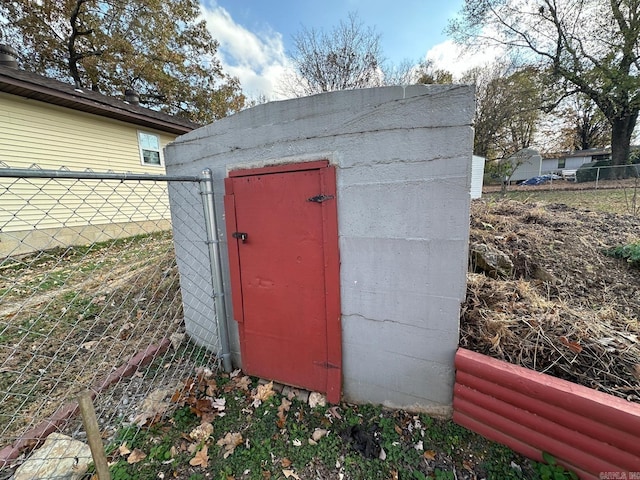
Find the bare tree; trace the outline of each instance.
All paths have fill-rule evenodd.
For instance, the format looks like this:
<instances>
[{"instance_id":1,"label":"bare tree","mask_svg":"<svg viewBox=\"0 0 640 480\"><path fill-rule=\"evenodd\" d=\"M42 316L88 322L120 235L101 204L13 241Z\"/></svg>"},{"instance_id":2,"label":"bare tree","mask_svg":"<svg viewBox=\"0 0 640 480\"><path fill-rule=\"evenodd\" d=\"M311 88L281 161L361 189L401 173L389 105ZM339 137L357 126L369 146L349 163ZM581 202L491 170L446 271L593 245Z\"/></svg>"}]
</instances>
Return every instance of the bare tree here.
<instances>
[{"instance_id":1,"label":"bare tree","mask_svg":"<svg viewBox=\"0 0 640 480\"><path fill-rule=\"evenodd\" d=\"M380 35L373 28L364 26L356 13L350 13L346 21L342 21L329 32L322 30L304 28L293 37L295 51L292 58L296 75L285 83L281 90L286 94L300 96L332 91L377 86L381 85L383 80L382 67L383 61L380 44Z\"/></svg>"},{"instance_id":2,"label":"bare tree","mask_svg":"<svg viewBox=\"0 0 640 480\"><path fill-rule=\"evenodd\" d=\"M459 42L479 45L500 44L512 52L524 52L521 58L530 63L537 62L539 67L552 72L562 89L562 95L568 96L581 92L598 105L612 127L612 164L617 165L625 164L629 156L630 142L640 108L640 81L638 74L640 67L640 0L541 0L534 2L523 0L465 0L461 15L450 24L449 31ZM615 169L621 173L625 169Z\"/></svg>"},{"instance_id":3,"label":"bare tree","mask_svg":"<svg viewBox=\"0 0 640 480\"><path fill-rule=\"evenodd\" d=\"M578 95L573 98L571 103L564 112L568 120L569 128L566 132L567 138L567 142L569 149L582 150L606 146L611 138L611 126L604 115L598 108L596 104L589 98L583 95Z\"/></svg>"}]
</instances>

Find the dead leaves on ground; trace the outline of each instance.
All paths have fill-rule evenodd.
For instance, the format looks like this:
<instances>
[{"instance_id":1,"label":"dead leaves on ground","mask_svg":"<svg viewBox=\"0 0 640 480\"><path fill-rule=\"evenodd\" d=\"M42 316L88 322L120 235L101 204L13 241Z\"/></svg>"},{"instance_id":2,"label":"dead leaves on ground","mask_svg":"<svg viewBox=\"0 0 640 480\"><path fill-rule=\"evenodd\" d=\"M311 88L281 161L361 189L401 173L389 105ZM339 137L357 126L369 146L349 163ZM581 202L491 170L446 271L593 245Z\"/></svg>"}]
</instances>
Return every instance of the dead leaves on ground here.
<instances>
[{"instance_id":1,"label":"dead leaves on ground","mask_svg":"<svg viewBox=\"0 0 640 480\"><path fill-rule=\"evenodd\" d=\"M257 408L264 402L271 398L275 393L273 389L273 382L269 382L268 384L262 385L258 385L257 389L252 394L253 401L251 405L255 408Z\"/></svg>"},{"instance_id":2,"label":"dead leaves on ground","mask_svg":"<svg viewBox=\"0 0 640 480\"><path fill-rule=\"evenodd\" d=\"M134 422L137 426L152 425L161 419L168 410L171 404L166 400L171 394L173 387L169 387L167 388L160 388L149 393L143 402L138 415L134 418Z\"/></svg>"},{"instance_id":3,"label":"dead leaves on ground","mask_svg":"<svg viewBox=\"0 0 640 480\"><path fill-rule=\"evenodd\" d=\"M217 417L221 417L225 415L226 400L223 397L215 398L218 393L218 386L213 371L207 368L199 367L196 371L195 377L189 378L185 381L181 388L176 389L171 398L171 401L179 406L188 405L193 413L202 419L203 423L210 423Z\"/></svg>"},{"instance_id":4,"label":"dead leaves on ground","mask_svg":"<svg viewBox=\"0 0 640 480\"><path fill-rule=\"evenodd\" d=\"M581 353L583 349L583 347L577 342L568 340L565 336L560 336L559 339L561 343L567 347L573 352L577 354Z\"/></svg>"},{"instance_id":5,"label":"dead leaves on ground","mask_svg":"<svg viewBox=\"0 0 640 480\"><path fill-rule=\"evenodd\" d=\"M251 378L242 374L239 369L227 375L228 381L223 381L218 384L216 374L206 367L200 367L195 370L194 374L179 385L150 394L145 407L137 419L139 426L149 426L159 421L171 408L188 407L202 422L190 431L181 434L181 445L171 447L171 462L181 452L190 454L189 466L205 469L209 467L211 459L209 455L213 441L220 449L220 453L225 460L233 454L237 448L244 444L246 449L250 448L249 439L243 438L243 432L216 432L216 419L225 416L227 405L227 394L232 394L236 401L243 398L246 403L242 411L250 419L256 409L270 401L276 393L273 382L258 385L253 389ZM288 397L282 397L279 404L269 404L269 408L277 408L276 422L282 436L286 433L286 424L295 394L292 390ZM316 428L308 438L295 438L290 440L292 445L301 447L304 442L314 446L331 432L325 428ZM126 443L118 447L118 455L126 459L130 464L140 462L148 456L139 449L130 450ZM284 478L300 479L292 465L292 461L286 458L274 460L280 462ZM333 420L342 418L337 407L328 408L322 425L329 426ZM324 405L327 399L322 395L318 394L313 397L313 406ZM296 411L295 422L301 422L303 418L302 411Z\"/></svg>"},{"instance_id":6,"label":"dead leaves on ground","mask_svg":"<svg viewBox=\"0 0 640 480\"><path fill-rule=\"evenodd\" d=\"M278 418L277 425L280 429L284 428L285 423L287 418L287 413L289 410L292 402L286 398L282 398L281 404L278 408L277 414Z\"/></svg>"},{"instance_id":7,"label":"dead leaves on ground","mask_svg":"<svg viewBox=\"0 0 640 480\"><path fill-rule=\"evenodd\" d=\"M203 468L209 467L208 466L209 459L208 454L208 449L207 445L203 445L201 449L197 451L195 455L188 463L192 466L199 466Z\"/></svg>"},{"instance_id":8,"label":"dead leaves on ground","mask_svg":"<svg viewBox=\"0 0 640 480\"><path fill-rule=\"evenodd\" d=\"M215 444L223 447L224 452L223 457L225 459L234 453L236 447L242 444L244 441L240 433L227 433L224 438L219 439Z\"/></svg>"},{"instance_id":9,"label":"dead leaves on ground","mask_svg":"<svg viewBox=\"0 0 640 480\"><path fill-rule=\"evenodd\" d=\"M137 448L136 448L128 455L127 459L127 463L132 464L138 463L139 462L145 459L147 456L143 451Z\"/></svg>"},{"instance_id":10,"label":"dead leaves on ground","mask_svg":"<svg viewBox=\"0 0 640 480\"><path fill-rule=\"evenodd\" d=\"M189 437L193 440L199 443L203 443L207 441L213 432L213 424L205 422L195 428L189 433Z\"/></svg>"}]
</instances>

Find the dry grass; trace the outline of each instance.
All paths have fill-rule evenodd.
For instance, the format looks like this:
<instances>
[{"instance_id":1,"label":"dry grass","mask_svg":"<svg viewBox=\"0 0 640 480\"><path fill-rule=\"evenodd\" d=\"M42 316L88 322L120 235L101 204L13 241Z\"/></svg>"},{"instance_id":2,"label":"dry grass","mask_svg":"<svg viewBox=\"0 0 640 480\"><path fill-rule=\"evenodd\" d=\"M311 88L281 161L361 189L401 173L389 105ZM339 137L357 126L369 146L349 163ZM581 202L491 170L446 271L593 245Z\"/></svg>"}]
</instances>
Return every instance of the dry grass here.
<instances>
[{"instance_id":1,"label":"dry grass","mask_svg":"<svg viewBox=\"0 0 640 480\"><path fill-rule=\"evenodd\" d=\"M640 283L640 271L619 260L603 255L603 248L639 240L640 220L631 216L608 214L543 203L523 203L506 200L495 202L473 202L471 241L489 244L507 254L515 264L512 278L493 279L479 273L469 273L468 278L467 298L462 310L461 345L503 360L562 378L634 401L640 401L640 349L638 345L640 334L640 300L637 294Z\"/></svg>"},{"instance_id":2,"label":"dry grass","mask_svg":"<svg viewBox=\"0 0 640 480\"><path fill-rule=\"evenodd\" d=\"M0 297L3 301L0 316L0 398L2 405L0 432L4 440L15 438L27 429L53 413L64 403L146 347L158 342L170 333L182 330L182 306L171 236L164 233L92 245L39 253L15 262L5 262L0 273Z\"/></svg>"}]
</instances>

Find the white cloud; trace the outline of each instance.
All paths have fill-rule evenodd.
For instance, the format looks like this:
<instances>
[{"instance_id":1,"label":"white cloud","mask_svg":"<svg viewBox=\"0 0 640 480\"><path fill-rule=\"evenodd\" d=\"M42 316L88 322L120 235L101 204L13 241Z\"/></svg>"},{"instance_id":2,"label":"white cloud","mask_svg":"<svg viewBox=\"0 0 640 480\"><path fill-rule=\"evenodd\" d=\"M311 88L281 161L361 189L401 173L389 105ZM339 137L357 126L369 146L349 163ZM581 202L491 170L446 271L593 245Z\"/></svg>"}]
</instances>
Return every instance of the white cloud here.
<instances>
[{"instance_id":1,"label":"white cloud","mask_svg":"<svg viewBox=\"0 0 640 480\"><path fill-rule=\"evenodd\" d=\"M473 68L489 64L504 56L504 49L498 46L482 48L482 51L465 51L465 49L451 40L446 41L436 45L429 50L426 55L426 60L431 60L436 68L447 70L452 73L455 79L459 79L464 73Z\"/></svg>"},{"instance_id":2,"label":"white cloud","mask_svg":"<svg viewBox=\"0 0 640 480\"><path fill-rule=\"evenodd\" d=\"M212 35L220 44L218 55L225 72L239 78L244 93L250 98L258 98L261 94L271 100L282 98L278 91L278 86L282 81L283 75L290 70L289 61L286 56L281 34L274 31L255 33L236 23L225 9L216 5L209 8L203 6L201 10L202 17L206 20L208 29Z\"/></svg>"}]
</instances>

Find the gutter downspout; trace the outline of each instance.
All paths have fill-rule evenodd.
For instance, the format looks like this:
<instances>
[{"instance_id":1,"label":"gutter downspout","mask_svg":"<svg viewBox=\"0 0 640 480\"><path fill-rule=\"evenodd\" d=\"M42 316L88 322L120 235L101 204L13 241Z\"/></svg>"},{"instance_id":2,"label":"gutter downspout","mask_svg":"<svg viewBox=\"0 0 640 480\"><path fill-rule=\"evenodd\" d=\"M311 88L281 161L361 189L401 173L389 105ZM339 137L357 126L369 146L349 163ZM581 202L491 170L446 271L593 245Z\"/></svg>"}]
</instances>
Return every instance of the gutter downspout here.
<instances>
[{"instance_id":1,"label":"gutter downspout","mask_svg":"<svg viewBox=\"0 0 640 480\"><path fill-rule=\"evenodd\" d=\"M222 361L222 365L226 373L233 370L231 359L227 324L226 301L223 282L218 233L215 211L212 171L209 169L205 169L201 172L200 179L200 185L203 205L207 238L207 242L209 250L210 268L214 291L213 293L220 345Z\"/></svg>"}]
</instances>

